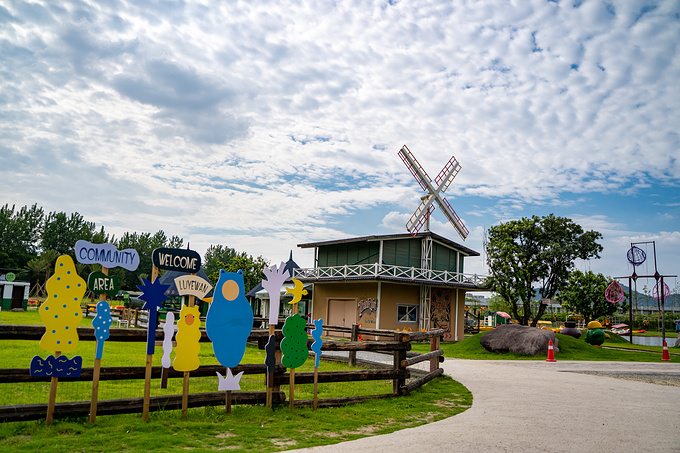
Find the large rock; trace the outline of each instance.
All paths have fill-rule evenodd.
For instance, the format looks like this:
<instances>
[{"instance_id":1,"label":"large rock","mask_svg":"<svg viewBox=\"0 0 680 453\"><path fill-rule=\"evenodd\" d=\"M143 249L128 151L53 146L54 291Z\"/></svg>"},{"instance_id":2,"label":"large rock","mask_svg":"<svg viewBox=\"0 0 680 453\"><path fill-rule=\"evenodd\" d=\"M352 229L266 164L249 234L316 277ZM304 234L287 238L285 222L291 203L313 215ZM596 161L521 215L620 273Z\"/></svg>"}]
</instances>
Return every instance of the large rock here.
<instances>
[{"instance_id":1,"label":"large rock","mask_svg":"<svg viewBox=\"0 0 680 453\"><path fill-rule=\"evenodd\" d=\"M501 353L508 352L533 356L540 354L547 355L548 351L549 340L552 340L555 354L559 353L558 342L553 331L514 324L507 324L498 326L481 337L480 342L485 349L491 352Z\"/></svg>"}]
</instances>

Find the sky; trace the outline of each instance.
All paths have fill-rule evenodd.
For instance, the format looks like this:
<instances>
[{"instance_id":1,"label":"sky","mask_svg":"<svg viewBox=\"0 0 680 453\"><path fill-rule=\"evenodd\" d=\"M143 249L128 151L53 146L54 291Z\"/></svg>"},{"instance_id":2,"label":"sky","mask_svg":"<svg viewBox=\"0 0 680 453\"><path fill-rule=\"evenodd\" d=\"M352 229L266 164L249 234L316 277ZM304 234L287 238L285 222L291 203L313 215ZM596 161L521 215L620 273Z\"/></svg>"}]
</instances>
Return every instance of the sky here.
<instances>
[{"instance_id":1,"label":"sky","mask_svg":"<svg viewBox=\"0 0 680 453\"><path fill-rule=\"evenodd\" d=\"M626 253L632 243L654 241L660 274L680 274L680 1L517 0L425 1L388 0L306 1L42 1L0 0L0 204L38 205L49 211L77 212L115 236L134 231L177 235L202 255L211 244L222 244L277 263L292 256L301 267L313 267L313 252L296 244L369 235L406 233L405 225L424 193L396 154L406 144L432 179L453 155L462 169L444 195L471 232L464 242L437 209L430 230L482 253L466 260L466 272L484 274L483 231L502 222L553 213L603 234L601 259L575 263L578 268L613 276L630 276ZM651 258L638 273L655 271ZM652 244L642 244L650 257Z\"/></svg>"}]
</instances>

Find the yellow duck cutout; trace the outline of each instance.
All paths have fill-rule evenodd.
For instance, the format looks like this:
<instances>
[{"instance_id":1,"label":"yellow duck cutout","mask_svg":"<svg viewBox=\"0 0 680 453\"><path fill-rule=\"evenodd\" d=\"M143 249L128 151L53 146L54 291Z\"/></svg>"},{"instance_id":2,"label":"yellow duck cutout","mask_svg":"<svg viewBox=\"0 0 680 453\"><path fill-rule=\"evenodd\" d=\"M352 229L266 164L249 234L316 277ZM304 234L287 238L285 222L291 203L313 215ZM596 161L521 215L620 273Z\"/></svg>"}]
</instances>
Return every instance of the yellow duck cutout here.
<instances>
[{"instance_id":1,"label":"yellow duck cutout","mask_svg":"<svg viewBox=\"0 0 680 453\"><path fill-rule=\"evenodd\" d=\"M179 319L177 326L178 330L176 336L177 345L175 349L176 356L173 362L173 368L177 371L183 372L196 370L200 366L199 359L200 346L199 342L201 335L200 328L200 315L198 306L190 307L186 306L181 309Z\"/></svg>"}]
</instances>

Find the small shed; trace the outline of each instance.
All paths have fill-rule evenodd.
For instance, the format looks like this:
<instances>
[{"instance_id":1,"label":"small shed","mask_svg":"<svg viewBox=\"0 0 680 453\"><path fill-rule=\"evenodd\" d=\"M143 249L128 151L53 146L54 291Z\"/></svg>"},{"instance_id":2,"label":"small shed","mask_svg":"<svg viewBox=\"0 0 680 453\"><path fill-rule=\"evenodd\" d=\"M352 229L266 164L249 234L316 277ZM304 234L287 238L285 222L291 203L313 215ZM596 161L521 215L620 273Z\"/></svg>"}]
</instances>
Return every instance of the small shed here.
<instances>
[{"instance_id":1,"label":"small shed","mask_svg":"<svg viewBox=\"0 0 680 453\"><path fill-rule=\"evenodd\" d=\"M0 293L1 301L0 308L3 310L19 309L26 310L28 305L29 292L30 288L30 282L15 281L15 274L11 272L8 272L0 275Z\"/></svg>"}]
</instances>

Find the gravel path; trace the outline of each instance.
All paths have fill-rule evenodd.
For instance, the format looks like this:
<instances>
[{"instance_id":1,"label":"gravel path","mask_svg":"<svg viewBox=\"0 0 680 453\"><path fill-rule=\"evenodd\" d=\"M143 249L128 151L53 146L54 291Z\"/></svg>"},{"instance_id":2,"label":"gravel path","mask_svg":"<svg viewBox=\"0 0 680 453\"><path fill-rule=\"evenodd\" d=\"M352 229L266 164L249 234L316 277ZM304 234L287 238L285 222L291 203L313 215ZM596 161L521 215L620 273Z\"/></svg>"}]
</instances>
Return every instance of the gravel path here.
<instances>
[{"instance_id":1,"label":"gravel path","mask_svg":"<svg viewBox=\"0 0 680 453\"><path fill-rule=\"evenodd\" d=\"M340 452L354 451L377 452L517 452L571 452L575 451L602 452L619 450L642 452L680 452L680 390L675 382L680 381L680 364L670 363L580 362L559 361L554 363L539 361L479 361L448 359L442 364L446 374L465 385L473 394L473 406L465 412L441 421L384 435L374 436L330 446L311 448L297 451ZM643 381L669 382L672 386Z\"/></svg>"}]
</instances>

